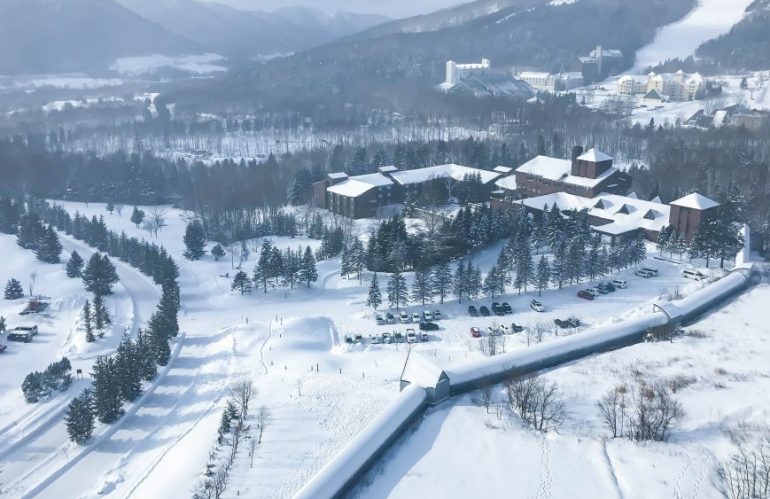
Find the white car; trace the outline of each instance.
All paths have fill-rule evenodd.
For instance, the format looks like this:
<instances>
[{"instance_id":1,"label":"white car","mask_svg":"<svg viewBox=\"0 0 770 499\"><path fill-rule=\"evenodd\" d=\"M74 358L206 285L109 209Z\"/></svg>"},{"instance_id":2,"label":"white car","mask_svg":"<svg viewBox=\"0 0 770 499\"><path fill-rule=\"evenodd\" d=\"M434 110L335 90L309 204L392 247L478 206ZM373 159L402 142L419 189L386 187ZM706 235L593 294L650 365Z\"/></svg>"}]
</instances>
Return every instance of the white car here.
<instances>
[{"instance_id":1,"label":"white car","mask_svg":"<svg viewBox=\"0 0 770 499\"><path fill-rule=\"evenodd\" d=\"M497 328L493 328L492 326L488 326L487 328L487 332L489 336L498 336L501 334L499 329Z\"/></svg>"},{"instance_id":2,"label":"white car","mask_svg":"<svg viewBox=\"0 0 770 499\"><path fill-rule=\"evenodd\" d=\"M585 290L593 296L596 297L600 296L601 293L600 292L597 288L593 287Z\"/></svg>"},{"instance_id":3,"label":"white car","mask_svg":"<svg viewBox=\"0 0 770 499\"><path fill-rule=\"evenodd\" d=\"M411 322L410 316L407 313L403 311L401 312L400 313L400 321L402 324L406 324Z\"/></svg>"},{"instance_id":4,"label":"white car","mask_svg":"<svg viewBox=\"0 0 770 499\"><path fill-rule=\"evenodd\" d=\"M657 276L659 272L658 271L656 268L646 267L644 267L640 269L649 273L653 276Z\"/></svg>"},{"instance_id":5,"label":"white car","mask_svg":"<svg viewBox=\"0 0 770 499\"><path fill-rule=\"evenodd\" d=\"M611 283L615 288L625 289L629 286L626 280L616 279L618 280L612 280Z\"/></svg>"},{"instance_id":6,"label":"white car","mask_svg":"<svg viewBox=\"0 0 770 499\"><path fill-rule=\"evenodd\" d=\"M707 276L703 273L699 271L691 269L685 269L682 273L683 277L691 279L700 281L706 279Z\"/></svg>"},{"instance_id":7,"label":"white car","mask_svg":"<svg viewBox=\"0 0 770 499\"><path fill-rule=\"evenodd\" d=\"M634 272L635 275L646 279L649 278L653 277L653 274L648 271L643 269L638 270Z\"/></svg>"},{"instance_id":8,"label":"white car","mask_svg":"<svg viewBox=\"0 0 770 499\"><path fill-rule=\"evenodd\" d=\"M382 334L382 343L387 344L391 344L393 341L392 335L389 333L387 332Z\"/></svg>"},{"instance_id":9,"label":"white car","mask_svg":"<svg viewBox=\"0 0 770 499\"><path fill-rule=\"evenodd\" d=\"M370 335L370 343L373 344L380 344L381 342L381 338L380 336L375 334L376 335Z\"/></svg>"},{"instance_id":10,"label":"white car","mask_svg":"<svg viewBox=\"0 0 770 499\"><path fill-rule=\"evenodd\" d=\"M499 327L499 332L506 335L511 334L511 330L507 325L503 324L502 323Z\"/></svg>"},{"instance_id":11,"label":"white car","mask_svg":"<svg viewBox=\"0 0 770 499\"><path fill-rule=\"evenodd\" d=\"M406 339L407 343L416 343L417 341L417 336L414 330L412 329L408 329L406 335Z\"/></svg>"},{"instance_id":12,"label":"white car","mask_svg":"<svg viewBox=\"0 0 770 499\"><path fill-rule=\"evenodd\" d=\"M412 322L417 323L419 323L421 320L421 316L419 312L413 312L412 315Z\"/></svg>"},{"instance_id":13,"label":"white car","mask_svg":"<svg viewBox=\"0 0 770 499\"><path fill-rule=\"evenodd\" d=\"M429 322L433 320L433 316L430 310L424 310L422 314L425 322Z\"/></svg>"},{"instance_id":14,"label":"white car","mask_svg":"<svg viewBox=\"0 0 770 499\"><path fill-rule=\"evenodd\" d=\"M544 312L545 310L544 305L543 307L542 303L537 300L532 300L530 304L531 309L532 309L537 312Z\"/></svg>"}]
</instances>

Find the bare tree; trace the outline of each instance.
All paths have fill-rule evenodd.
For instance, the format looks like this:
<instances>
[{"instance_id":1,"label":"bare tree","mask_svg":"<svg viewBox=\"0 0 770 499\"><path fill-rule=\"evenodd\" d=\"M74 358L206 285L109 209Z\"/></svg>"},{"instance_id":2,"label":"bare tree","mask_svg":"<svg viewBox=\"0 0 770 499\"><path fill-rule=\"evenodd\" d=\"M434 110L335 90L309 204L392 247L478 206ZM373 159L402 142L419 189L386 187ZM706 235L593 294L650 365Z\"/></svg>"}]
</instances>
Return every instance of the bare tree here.
<instances>
[{"instance_id":1,"label":"bare tree","mask_svg":"<svg viewBox=\"0 0 770 499\"><path fill-rule=\"evenodd\" d=\"M262 405L259 410L256 417L259 430L258 444L261 444L264 431L269 425L271 421L271 416L270 412L268 408Z\"/></svg>"},{"instance_id":2,"label":"bare tree","mask_svg":"<svg viewBox=\"0 0 770 499\"><path fill-rule=\"evenodd\" d=\"M249 403L253 393L253 382L249 379L242 379L234 384L231 389L232 396L240 410L239 420L243 423L248 413Z\"/></svg>"},{"instance_id":3,"label":"bare tree","mask_svg":"<svg viewBox=\"0 0 770 499\"><path fill-rule=\"evenodd\" d=\"M253 468L253 464L256 451L257 443L256 439L252 437L250 440L249 459L250 457L250 468Z\"/></svg>"},{"instance_id":4,"label":"bare tree","mask_svg":"<svg viewBox=\"0 0 770 499\"><path fill-rule=\"evenodd\" d=\"M614 438L623 436L626 425L626 419L627 403L626 399L627 387L624 385L619 385L611 390L598 402L598 406L606 426Z\"/></svg>"},{"instance_id":5,"label":"bare tree","mask_svg":"<svg viewBox=\"0 0 770 499\"><path fill-rule=\"evenodd\" d=\"M227 486L228 480L228 469L224 467L220 467L217 471L214 479L213 490L215 499L220 499L222 496Z\"/></svg>"},{"instance_id":6,"label":"bare tree","mask_svg":"<svg viewBox=\"0 0 770 499\"><path fill-rule=\"evenodd\" d=\"M538 431L545 432L562 424L566 418L566 409L556 383L547 384L542 378L528 378L526 379L515 379L508 382L506 387L511 408L525 422Z\"/></svg>"},{"instance_id":7,"label":"bare tree","mask_svg":"<svg viewBox=\"0 0 770 499\"><path fill-rule=\"evenodd\" d=\"M682 406L662 383L658 383L652 386L641 386L635 395L632 415L629 419L629 425L628 429L630 438L639 441L647 440L658 441L666 441L674 427L675 422L685 414Z\"/></svg>"},{"instance_id":8,"label":"bare tree","mask_svg":"<svg viewBox=\"0 0 770 499\"><path fill-rule=\"evenodd\" d=\"M488 415L493 398L493 387L490 385L486 385L481 387L480 387L479 391L481 399L482 405L484 406Z\"/></svg>"},{"instance_id":9,"label":"bare tree","mask_svg":"<svg viewBox=\"0 0 770 499\"><path fill-rule=\"evenodd\" d=\"M302 397L302 390L304 383L304 379L300 377L296 380L296 384L297 392L299 397Z\"/></svg>"},{"instance_id":10,"label":"bare tree","mask_svg":"<svg viewBox=\"0 0 770 499\"><path fill-rule=\"evenodd\" d=\"M124 205L119 203L114 205L115 212L120 216L118 217L122 217L122 213L124 209Z\"/></svg>"},{"instance_id":11,"label":"bare tree","mask_svg":"<svg viewBox=\"0 0 770 499\"><path fill-rule=\"evenodd\" d=\"M29 288L29 292L30 298L32 298L34 293L33 293L37 277L37 271L34 271L30 273L29 277L30 281Z\"/></svg>"},{"instance_id":12,"label":"bare tree","mask_svg":"<svg viewBox=\"0 0 770 499\"><path fill-rule=\"evenodd\" d=\"M155 208L150 211L149 217L146 220L143 225L144 230L152 234L156 239L159 232L162 228L166 226L165 219L165 211Z\"/></svg>"},{"instance_id":13,"label":"bare tree","mask_svg":"<svg viewBox=\"0 0 770 499\"><path fill-rule=\"evenodd\" d=\"M766 437L752 448L740 445L737 453L732 456L727 463L720 465L717 471L717 488L729 499L745 499L766 498L770 497L770 437Z\"/></svg>"}]
</instances>

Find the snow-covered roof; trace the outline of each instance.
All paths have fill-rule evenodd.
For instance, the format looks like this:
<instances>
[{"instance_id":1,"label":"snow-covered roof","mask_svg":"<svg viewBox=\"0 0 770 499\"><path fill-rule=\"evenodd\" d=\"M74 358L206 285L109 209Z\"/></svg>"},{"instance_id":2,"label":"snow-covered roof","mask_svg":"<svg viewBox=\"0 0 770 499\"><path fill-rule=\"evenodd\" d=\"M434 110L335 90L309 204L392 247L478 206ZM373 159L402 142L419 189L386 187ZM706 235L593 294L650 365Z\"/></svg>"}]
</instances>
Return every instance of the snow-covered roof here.
<instances>
[{"instance_id":1,"label":"snow-covered roof","mask_svg":"<svg viewBox=\"0 0 770 499\"><path fill-rule=\"evenodd\" d=\"M554 158L546 156L538 156L519 167L516 171L522 173L562 182L583 187L594 187L603 181L608 177L618 171L617 168L610 168L596 178L591 178L571 175L571 161L563 159ZM594 157L589 150L589 157ZM497 185L501 187L507 188L499 183ZM598 152L598 153L607 156L602 153Z\"/></svg>"},{"instance_id":2,"label":"snow-covered roof","mask_svg":"<svg viewBox=\"0 0 770 499\"><path fill-rule=\"evenodd\" d=\"M493 171L502 174L508 174L512 172L513 168L512 167L502 166L498 166L493 169Z\"/></svg>"},{"instance_id":3,"label":"snow-covered roof","mask_svg":"<svg viewBox=\"0 0 770 499\"><path fill-rule=\"evenodd\" d=\"M398 171L398 168L395 166L383 166L379 168L378 169L380 173L388 173Z\"/></svg>"},{"instance_id":4,"label":"snow-covered roof","mask_svg":"<svg viewBox=\"0 0 770 499\"><path fill-rule=\"evenodd\" d=\"M659 100L663 100L663 98L659 92L655 89L651 89L650 91L646 93L643 97L644 99Z\"/></svg>"},{"instance_id":5,"label":"snow-covered roof","mask_svg":"<svg viewBox=\"0 0 770 499\"><path fill-rule=\"evenodd\" d=\"M510 175L500 179L495 182L495 185L503 189L511 191L517 191L516 175Z\"/></svg>"},{"instance_id":6,"label":"snow-covered roof","mask_svg":"<svg viewBox=\"0 0 770 499\"><path fill-rule=\"evenodd\" d=\"M329 173L327 178L335 180L338 179L343 179L348 177L347 173L343 172L335 172L333 173Z\"/></svg>"},{"instance_id":7,"label":"snow-covered roof","mask_svg":"<svg viewBox=\"0 0 770 499\"><path fill-rule=\"evenodd\" d=\"M607 224L595 227L598 232L615 235L623 234L640 228L658 232L669 223L670 207L665 204L612 194L602 194L593 198L586 198L566 193L560 192L522 200L523 204L533 209L542 210L544 206L552 207L555 203L562 211L587 209L590 216L610 221Z\"/></svg>"},{"instance_id":8,"label":"snow-covered roof","mask_svg":"<svg viewBox=\"0 0 770 499\"><path fill-rule=\"evenodd\" d=\"M577 159L582 161L593 162L598 162L611 161L614 159L596 148L592 148L592 149L578 157Z\"/></svg>"},{"instance_id":9,"label":"snow-covered roof","mask_svg":"<svg viewBox=\"0 0 770 499\"><path fill-rule=\"evenodd\" d=\"M402 373L401 379L410 383L419 385L428 388L432 388L436 387L444 374L443 370L415 351L411 351L408 355L408 359Z\"/></svg>"},{"instance_id":10,"label":"snow-covered roof","mask_svg":"<svg viewBox=\"0 0 770 499\"><path fill-rule=\"evenodd\" d=\"M466 175L477 174L481 177L481 183L486 184L498 178L500 174L496 172L485 170L454 164L447 164L411 170L398 171L391 174L392 179L402 185L421 183L436 179L449 177L457 181L463 181Z\"/></svg>"},{"instance_id":11,"label":"snow-covered roof","mask_svg":"<svg viewBox=\"0 0 770 499\"><path fill-rule=\"evenodd\" d=\"M705 210L719 206L720 204L698 193L693 193L669 203L672 205L681 207L701 210Z\"/></svg>"},{"instance_id":12,"label":"snow-covered roof","mask_svg":"<svg viewBox=\"0 0 770 499\"><path fill-rule=\"evenodd\" d=\"M346 180L328 188L327 191L348 197L357 197L376 187L392 185L393 183L389 178L379 173L350 177Z\"/></svg>"}]
</instances>

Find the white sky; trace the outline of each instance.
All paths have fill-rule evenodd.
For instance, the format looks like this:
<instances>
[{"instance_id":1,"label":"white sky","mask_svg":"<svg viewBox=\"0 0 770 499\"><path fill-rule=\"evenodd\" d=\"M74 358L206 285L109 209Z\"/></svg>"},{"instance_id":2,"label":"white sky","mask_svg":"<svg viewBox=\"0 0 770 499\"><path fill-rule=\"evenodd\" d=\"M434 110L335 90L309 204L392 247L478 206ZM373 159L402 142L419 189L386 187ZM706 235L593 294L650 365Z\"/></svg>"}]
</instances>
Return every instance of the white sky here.
<instances>
[{"instance_id":1,"label":"white sky","mask_svg":"<svg viewBox=\"0 0 770 499\"><path fill-rule=\"evenodd\" d=\"M273 10L287 6L300 5L317 8L332 13L338 11L346 11L360 13L372 13L386 15L394 18L405 17L433 12L442 8L469 2L471 0L210 0L244 9L257 10Z\"/></svg>"}]
</instances>

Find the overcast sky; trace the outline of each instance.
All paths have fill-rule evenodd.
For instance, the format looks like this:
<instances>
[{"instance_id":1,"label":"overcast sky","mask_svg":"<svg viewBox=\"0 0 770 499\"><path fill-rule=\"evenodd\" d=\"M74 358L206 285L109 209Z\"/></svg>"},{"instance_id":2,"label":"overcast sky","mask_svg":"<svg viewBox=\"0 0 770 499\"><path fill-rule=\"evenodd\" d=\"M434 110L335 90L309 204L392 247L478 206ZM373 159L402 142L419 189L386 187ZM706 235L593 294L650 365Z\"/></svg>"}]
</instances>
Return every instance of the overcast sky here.
<instances>
[{"instance_id":1,"label":"overcast sky","mask_svg":"<svg viewBox=\"0 0 770 499\"><path fill-rule=\"evenodd\" d=\"M210 0L244 9L259 10L272 10L282 7L296 5L303 5L318 8L331 13L338 11L347 11L359 13L372 13L381 14L396 18L428 13L450 6L468 2L471 0Z\"/></svg>"}]
</instances>

